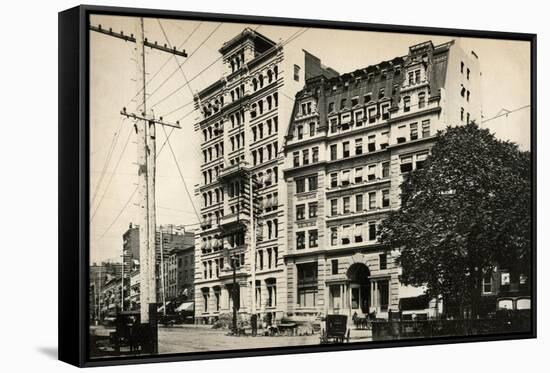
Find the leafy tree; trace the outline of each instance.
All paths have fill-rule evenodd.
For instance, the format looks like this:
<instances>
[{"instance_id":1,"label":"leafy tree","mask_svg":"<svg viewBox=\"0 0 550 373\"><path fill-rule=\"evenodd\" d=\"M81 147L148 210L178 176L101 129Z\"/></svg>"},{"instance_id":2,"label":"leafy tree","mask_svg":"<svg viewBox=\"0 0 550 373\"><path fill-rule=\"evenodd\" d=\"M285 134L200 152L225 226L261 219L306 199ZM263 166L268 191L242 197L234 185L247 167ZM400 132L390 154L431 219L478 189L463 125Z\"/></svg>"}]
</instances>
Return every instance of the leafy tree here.
<instances>
[{"instance_id":1,"label":"leafy tree","mask_svg":"<svg viewBox=\"0 0 550 373\"><path fill-rule=\"evenodd\" d=\"M531 185L530 152L520 151L516 144L497 140L488 130L480 129L474 122L463 126L451 127L439 132L430 155L420 169L416 169L405 175L401 188L401 208L392 212L380 226L381 242L400 251L398 262L402 268L401 282L408 285L427 287L426 293L432 297L442 297L443 301L459 305L471 304L473 317L478 315L482 279L497 263L523 273L529 273L531 242Z\"/></svg>"}]
</instances>

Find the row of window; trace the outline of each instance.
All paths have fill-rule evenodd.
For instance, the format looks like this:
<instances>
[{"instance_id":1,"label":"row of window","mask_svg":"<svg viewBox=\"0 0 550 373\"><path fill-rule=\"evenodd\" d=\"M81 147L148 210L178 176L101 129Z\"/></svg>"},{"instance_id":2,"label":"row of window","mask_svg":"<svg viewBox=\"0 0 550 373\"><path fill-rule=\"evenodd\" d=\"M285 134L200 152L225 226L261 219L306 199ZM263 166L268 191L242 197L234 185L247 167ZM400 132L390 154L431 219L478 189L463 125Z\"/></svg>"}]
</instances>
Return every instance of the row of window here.
<instances>
[{"instance_id":1,"label":"row of window","mask_svg":"<svg viewBox=\"0 0 550 373\"><path fill-rule=\"evenodd\" d=\"M267 84L269 84L278 79L278 66L273 66L273 70L269 69L267 70L265 79L263 73L260 73L256 78L255 76L252 80L252 86L254 91L256 91L264 87L264 81L267 80Z\"/></svg>"},{"instance_id":2,"label":"row of window","mask_svg":"<svg viewBox=\"0 0 550 373\"><path fill-rule=\"evenodd\" d=\"M273 239L278 237L278 219L269 219L271 220L266 220L265 219L264 224L261 225L262 234L259 238L260 241L263 241Z\"/></svg>"},{"instance_id":3,"label":"row of window","mask_svg":"<svg viewBox=\"0 0 550 373\"><path fill-rule=\"evenodd\" d=\"M300 155L300 151L293 152L293 167L297 167L310 164L316 164L319 160L319 148L320 147L316 146L310 149L305 149L301 151L301 158Z\"/></svg>"},{"instance_id":4,"label":"row of window","mask_svg":"<svg viewBox=\"0 0 550 373\"><path fill-rule=\"evenodd\" d=\"M203 162L206 163L224 156L224 149L223 142L219 142L207 148L202 150L203 156ZM244 136L243 138L243 143L244 141Z\"/></svg>"},{"instance_id":5,"label":"row of window","mask_svg":"<svg viewBox=\"0 0 550 373\"><path fill-rule=\"evenodd\" d=\"M373 242L377 240L377 221L371 221L364 223L358 223L354 225L345 225L337 227L330 227L330 245L332 246L345 245L366 242Z\"/></svg>"},{"instance_id":6,"label":"row of window","mask_svg":"<svg viewBox=\"0 0 550 373\"><path fill-rule=\"evenodd\" d=\"M208 126L208 127L203 129L203 138L204 142L206 142L214 138L223 134L223 121L221 121Z\"/></svg>"},{"instance_id":7,"label":"row of window","mask_svg":"<svg viewBox=\"0 0 550 373\"><path fill-rule=\"evenodd\" d=\"M231 151L234 151L243 148L245 145L245 136L244 132L241 132L234 135L229 137L229 138L231 145Z\"/></svg>"},{"instance_id":8,"label":"row of window","mask_svg":"<svg viewBox=\"0 0 550 373\"><path fill-rule=\"evenodd\" d=\"M340 158L348 158L352 156L351 149L351 143L349 140L341 143L341 152L339 152L339 143L334 144L330 145L330 161L338 160ZM354 156L360 155L365 153L363 138L358 138L354 140ZM376 135L374 134L372 135L368 135L367 139L366 150L369 152L373 152L377 150L376 141ZM389 143L389 131L385 131L381 133L382 143L380 144L380 148L383 149L387 147Z\"/></svg>"},{"instance_id":9,"label":"row of window","mask_svg":"<svg viewBox=\"0 0 550 373\"><path fill-rule=\"evenodd\" d=\"M311 202L307 204L307 215L306 214L306 204L302 204L296 205L296 219L297 221L306 220L306 215L308 219L317 218L318 204L317 202Z\"/></svg>"},{"instance_id":10,"label":"row of window","mask_svg":"<svg viewBox=\"0 0 550 373\"><path fill-rule=\"evenodd\" d=\"M464 74L465 68L466 67L466 79L469 80L470 78L470 69L465 66L465 64L462 60L461 62L460 69L461 74Z\"/></svg>"},{"instance_id":11,"label":"row of window","mask_svg":"<svg viewBox=\"0 0 550 373\"><path fill-rule=\"evenodd\" d=\"M224 246L224 239L217 235L212 236L204 237L203 236L201 244L201 252L204 254L221 251ZM240 246L244 245L245 240L245 236L243 232L236 232L231 234L226 237L227 243L230 248L234 249Z\"/></svg>"},{"instance_id":12,"label":"row of window","mask_svg":"<svg viewBox=\"0 0 550 373\"><path fill-rule=\"evenodd\" d=\"M318 187L318 176L316 175L312 175L310 176L298 178L295 181L296 189L296 193L303 193L307 191L309 192L316 191Z\"/></svg>"},{"instance_id":13,"label":"row of window","mask_svg":"<svg viewBox=\"0 0 550 373\"><path fill-rule=\"evenodd\" d=\"M207 207L224 201L224 194L222 188L216 188L212 191L205 192L202 194L203 200L203 207Z\"/></svg>"},{"instance_id":14,"label":"row of window","mask_svg":"<svg viewBox=\"0 0 550 373\"><path fill-rule=\"evenodd\" d=\"M278 251L278 247L272 247L274 248L261 249L257 250L256 255L256 270L263 270L264 268L269 269L278 267L278 258L279 260Z\"/></svg>"},{"instance_id":15,"label":"row of window","mask_svg":"<svg viewBox=\"0 0 550 373\"><path fill-rule=\"evenodd\" d=\"M330 216L335 216L343 214L349 214L353 212L357 213L365 211L369 211L377 209L378 207L385 208L390 207L390 193L388 188L380 191L373 191L366 193L366 206L365 203L365 193L359 193L354 195L354 203L352 209L352 196L346 196L335 198L330 200ZM381 201L379 201L379 192L381 193Z\"/></svg>"},{"instance_id":16,"label":"row of window","mask_svg":"<svg viewBox=\"0 0 550 373\"><path fill-rule=\"evenodd\" d=\"M337 172L330 173L330 187L333 188L341 186L344 187L353 183L357 184L362 183L365 181L373 181L379 178L388 178L390 175L390 164L389 160L384 162L370 164L365 167L357 167L353 169L344 170ZM365 178L365 169L367 173Z\"/></svg>"},{"instance_id":17,"label":"row of window","mask_svg":"<svg viewBox=\"0 0 550 373\"><path fill-rule=\"evenodd\" d=\"M425 162L428 156L428 150L417 154L401 156L400 161L400 169L401 173L407 173L415 169L420 169L424 168Z\"/></svg>"},{"instance_id":18,"label":"row of window","mask_svg":"<svg viewBox=\"0 0 550 373\"><path fill-rule=\"evenodd\" d=\"M250 110L250 117L255 118L263 114L265 109L266 113L274 108L278 107L278 93L276 92L252 104ZM264 99L265 101L265 107L264 104Z\"/></svg>"},{"instance_id":19,"label":"row of window","mask_svg":"<svg viewBox=\"0 0 550 373\"><path fill-rule=\"evenodd\" d=\"M306 234L307 232L308 242L307 248L317 248L318 246L318 230L316 229L310 229L312 230L296 232L296 250L301 250L306 249Z\"/></svg>"},{"instance_id":20,"label":"row of window","mask_svg":"<svg viewBox=\"0 0 550 373\"><path fill-rule=\"evenodd\" d=\"M203 177L203 181L204 185L209 184L215 181L219 176L220 171L223 169L223 164L220 164L206 170L202 171Z\"/></svg>"},{"instance_id":21,"label":"row of window","mask_svg":"<svg viewBox=\"0 0 550 373\"><path fill-rule=\"evenodd\" d=\"M396 140L398 144L406 142L407 140L412 141L416 140L420 138L427 138L431 136L430 120L426 119L421 122L421 126L419 129L417 121L409 124L410 125L400 125L397 129L398 135ZM408 134L406 133L408 128Z\"/></svg>"},{"instance_id":22,"label":"row of window","mask_svg":"<svg viewBox=\"0 0 550 373\"><path fill-rule=\"evenodd\" d=\"M267 169L264 174L263 172L259 172L255 175L255 179L257 182L257 188L260 189L270 186L277 183L278 181L278 167L274 167L273 169Z\"/></svg>"},{"instance_id":23,"label":"row of window","mask_svg":"<svg viewBox=\"0 0 550 373\"><path fill-rule=\"evenodd\" d=\"M269 161L277 157L278 146L278 142L276 141L271 144L268 144L264 147L260 147L251 151L254 166L261 164L265 161ZM264 153L266 158L264 160ZM264 152L265 147L265 154Z\"/></svg>"},{"instance_id":24,"label":"row of window","mask_svg":"<svg viewBox=\"0 0 550 373\"><path fill-rule=\"evenodd\" d=\"M265 125L266 132L265 136L269 136L278 132L278 117L274 115L274 117L266 120ZM251 127L252 134L254 143L255 142L264 138L264 123L259 123L256 125Z\"/></svg>"},{"instance_id":25,"label":"row of window","mask_svg":"<svg viewBox=\"0 0 550 373\"><path fill-rule=\"evenodd\" d=\"M470 123L471 117L470 113L468 112L465 113L465 110L462 106L460 109L460 119L462 123L466 118L466 124ZM465 115L466 113L466 117Z\"/></svg>"}]
</instances>

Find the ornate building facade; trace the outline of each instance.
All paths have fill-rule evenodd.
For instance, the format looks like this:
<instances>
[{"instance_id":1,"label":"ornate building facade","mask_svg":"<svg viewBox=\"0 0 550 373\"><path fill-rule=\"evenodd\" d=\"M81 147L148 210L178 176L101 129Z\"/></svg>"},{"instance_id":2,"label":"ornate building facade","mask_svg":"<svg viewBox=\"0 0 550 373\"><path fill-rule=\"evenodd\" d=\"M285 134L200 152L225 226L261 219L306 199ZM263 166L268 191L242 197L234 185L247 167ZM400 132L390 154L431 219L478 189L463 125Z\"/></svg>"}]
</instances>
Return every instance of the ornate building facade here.
<instances>
[{"instance_id":1,"label":"ornate building facade","mask_svg":"<svg viewBox=\"0 0 550 373\"><path fill-rule=\"evenodd\" d=\"M319 71L324 69L316 58L283 42L276 43L248 27L218 50L223 56L223 76L195 95L195 104L202 116L194 127L201 137L202 162L201 166L202 180L196 191L201 207L201 227L196 236L195 271L195 289L196 319L199 323L212 322L224 314L231 314L234 304L242 318L254 313L262 317L269 313L273 318L281 318L286 308L286 269L283 258L286 254L283 237L285 210L280 197L287 194L281 175L282 154L281 148L293 105L293 99L297 91L303 87L308 71Z\"/></svg>"},{"instance_id":2,"label":"ornate building facade","mask_svg":"<svg viewBox=\"0 0 550 373\"><path fill-rule=\"evenodd\" d=\"M390 311L413 312L432 316L440 306L433 301L418 302L424 289L403 286L399 281L400 269L395 260L398 252L381 246L378 240L378 226L391 210L400 207L400 185L406 173L423 166L437 132L450 125L459 125L472 121L481 122L479 61L475 52L464 52L458 39L435 47L430 41L410 47L406 55L334 77L320 74L308 80L297 96L284 144L283 178L288 191L284 197L286 230L285 238L286 315L293 320L308 320L329 313L366 315L375 313L377 317L387 318ZM411 304L418 309L407 309Z\"/></svg>"}]
</instances>

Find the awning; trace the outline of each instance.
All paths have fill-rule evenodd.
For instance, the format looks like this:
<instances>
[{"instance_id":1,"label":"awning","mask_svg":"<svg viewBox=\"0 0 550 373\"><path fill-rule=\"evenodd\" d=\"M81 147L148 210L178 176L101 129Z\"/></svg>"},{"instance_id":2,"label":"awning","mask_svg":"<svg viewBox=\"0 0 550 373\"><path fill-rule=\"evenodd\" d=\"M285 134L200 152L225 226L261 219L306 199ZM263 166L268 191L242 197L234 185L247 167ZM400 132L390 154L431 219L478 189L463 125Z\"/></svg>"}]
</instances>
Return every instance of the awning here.
<instances>
[{"instance_id":1,"label":"awning","mask_svg":"<svg viewBox=\"0 0 550 373\"><path fill-rule=\"evenodd\" d=\"M177 307L175 311L177 312L190 311L190 312L194 311L194 302L185 302L181 304L181 305Z\"/></svg>"},{"instance_id":2,"label":"awning","mask_svg":"<svg viewBox=\"0 0 550 373\"><path fill-rule=\"evenodd\" d=\"M157 312L160 312L164 310L165 306L165 305L163 305L157 309ZM166 302L166 305L169 305L171 302Z\"/></svg>"}]
</instances>

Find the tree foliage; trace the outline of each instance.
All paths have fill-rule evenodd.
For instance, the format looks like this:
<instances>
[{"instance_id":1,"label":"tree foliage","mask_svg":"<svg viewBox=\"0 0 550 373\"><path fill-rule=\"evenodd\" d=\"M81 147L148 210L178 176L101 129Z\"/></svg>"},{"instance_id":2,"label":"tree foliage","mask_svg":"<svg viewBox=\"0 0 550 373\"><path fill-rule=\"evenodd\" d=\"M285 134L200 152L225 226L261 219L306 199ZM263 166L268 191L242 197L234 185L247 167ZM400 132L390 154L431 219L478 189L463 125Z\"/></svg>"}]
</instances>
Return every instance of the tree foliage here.
<instances>
[{"instance_id":1,"label":"tree foliage","mask_svg":"<svg viewBox=\"0 0 550 373\"><path fill-rule=\"evenodd\" d=\"M426 286L428 295L435 297L440 296L457 304L471 304L474 315L481 291L480 287L484 273L490 272L496 263L529 274L531 242L531 185L530 152L520 151L516 144L497 140L488 130L480 129L474 122L464 126L450 127L439 133L423 168L414 170L405 176L401 188L401 208L392 212L380 226L381 242L400 251L398 262L402 268L402 282L407 285Z\"/></svg>"}]
</instances>

